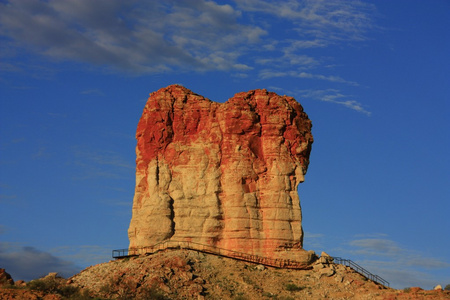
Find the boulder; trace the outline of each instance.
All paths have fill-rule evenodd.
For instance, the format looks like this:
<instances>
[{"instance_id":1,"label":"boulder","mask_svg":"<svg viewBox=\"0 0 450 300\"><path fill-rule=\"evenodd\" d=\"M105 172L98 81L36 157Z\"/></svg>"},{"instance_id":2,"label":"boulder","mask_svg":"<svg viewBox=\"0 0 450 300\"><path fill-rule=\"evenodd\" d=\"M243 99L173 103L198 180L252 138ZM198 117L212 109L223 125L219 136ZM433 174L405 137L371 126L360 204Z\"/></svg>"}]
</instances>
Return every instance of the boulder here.
<instances>
[{"instance_id":1,"label":"boulder","mask_svg":"<svg viewBox=\"0 0 450 300\"><path fill-rule=\"evenodd\" d=\"M0 286L10 286L14 285L14 281L10 274L6 272L6 270L2 268L0 268Z\"/></svg>"},{"instance_id":2,"label":"boulder","mask_svg":"<svg viewBox=\"0 0 450 300\"><path fill-rule=\"evenodd\" d=\"M327 264L332 264L334 260L333 257L332 257L325 252L322 252L320 257L316 263Z\"/></svg>"}]
</instances>

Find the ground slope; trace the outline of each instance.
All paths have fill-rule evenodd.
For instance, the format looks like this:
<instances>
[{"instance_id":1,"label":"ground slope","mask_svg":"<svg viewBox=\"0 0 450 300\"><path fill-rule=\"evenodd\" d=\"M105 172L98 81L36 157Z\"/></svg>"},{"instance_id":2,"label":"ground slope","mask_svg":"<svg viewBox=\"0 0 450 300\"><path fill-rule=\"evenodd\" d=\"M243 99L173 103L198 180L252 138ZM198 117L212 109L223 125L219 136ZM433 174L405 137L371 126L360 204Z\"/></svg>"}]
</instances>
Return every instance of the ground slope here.
<instances>
[{"instance_id":1,"label":"ground slope","mask_svg":"<svg viewBox=\"0 0 450 300\"><path fill-rule=\"evenodd\" d=\"M71 283L84 289L88 289L94 294L109 298L139 298L148 299L152 298L167 299L450 299L450 293L446 291L424 291L418 288L414 288L407 290L396 290L387 288L368 280L348 267L341 265L317 263L312 270L292 270L271 268L231 259L189 250L167 250L148 256L134 257L116 260L90 267L71 278Z\"/></svg>"}]
</instances>

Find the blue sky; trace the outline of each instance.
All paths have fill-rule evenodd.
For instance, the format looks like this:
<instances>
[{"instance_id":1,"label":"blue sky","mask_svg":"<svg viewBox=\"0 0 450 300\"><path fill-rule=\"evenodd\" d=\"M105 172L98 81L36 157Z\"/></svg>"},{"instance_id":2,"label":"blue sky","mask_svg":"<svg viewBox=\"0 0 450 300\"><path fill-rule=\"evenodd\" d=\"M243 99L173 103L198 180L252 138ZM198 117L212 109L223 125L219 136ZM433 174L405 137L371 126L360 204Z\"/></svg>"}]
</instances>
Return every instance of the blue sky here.
<instances>
[{"instance_id":1,"label":"blue sky","mask_svg":"<svg viewBox=\"0 0 450 300\"><path fill-rule=\"evenodd\" d=\"M54 270L68 276L90 265L109 261L112 249L128 247L127 233L134 191L135 129L149 93L171 84L180 84L214 101L223 102L238 92L261 88L295 97L303 106L313 123L314 142L306 181L299 187L306 249L351 259L390 282L392 287L420 286L427 289L450 283L450 201L450 139L449 104L450 2L445 0L315 1L274 1L264 0L216 1L195 0L189 1L47 0L0 1L0 267L7 269L16 280L35 278Z\"/></svg>"}]
</instances>

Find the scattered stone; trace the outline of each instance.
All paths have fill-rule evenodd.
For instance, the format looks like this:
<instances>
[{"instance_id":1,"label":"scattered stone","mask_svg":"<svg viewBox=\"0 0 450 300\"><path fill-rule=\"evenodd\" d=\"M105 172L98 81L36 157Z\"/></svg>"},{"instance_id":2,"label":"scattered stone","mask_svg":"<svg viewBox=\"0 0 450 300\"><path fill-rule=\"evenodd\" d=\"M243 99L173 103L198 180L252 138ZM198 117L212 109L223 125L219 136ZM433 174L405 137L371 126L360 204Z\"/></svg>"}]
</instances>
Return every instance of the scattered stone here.
<instances>
[{"instance_id":1,"label":"scattered stone","mask_svg":"<svg viewBox=\"0 0 450 300\"><path fill-rule=\"evenodd\" d=\"M326 267L325 266L323 263L316 263L313 265L313 269L315 270L319 270Z\"/></svg>"},{"instance_id":2,"label":"scattered stone","mask_svg":"<svg viewBox=\"0 0 450 300\"><path fill-rule=\"evenodd\" d=\"M332 265L324 265L324 267L318 270L318 277L321 278L323 276L329 277L333 276L336 272L334 266Z\"/></svg>"},{"instance_id":3,"label":"scattered stone","mask_svg":"<svg viewBox=\"0 0 450 300\"><path fill-rule=\"evenodd\" d=\"M57 272L51 272L44 277L43 276L44 281L46 279L52 279L61 278L58 274Z\"/></svg>"},{"instance_id":4,"label":"scattered stone","mask_svg":"<svg viewBox=\"0 0 450 300\"><path fill-rule=\"evenodd\" d=\"M19 280L15 282L14 285L18 287L24 287L26 286L26 282L23 280Z\"/></svg>"},{"instance_id":5,"label":"scattered stone","mask_svg":"<svg viewBox=\"0 0 450 300\"><path fill-rule=\"evenodd\" d=\"M329 255L325 252L322 252L320 257L318 261L320 263L325 264L329 264L333 263L334 259Z\"/></svg>"},{"instance_id":6,"label":"scattered stone","mask_svg":"<svg viewBox=\"0 0 450 300\"><path fill-rule=\"evenodd\" d=\"M343 276L337 274L335 277L336 282L341 283L343 282L344 278Z\"/></svg>"},{"instance_id":7,"label":"scattered stone","mask_svg":"<svg viewBox=\"0 0 450 300\"><path fill-rule=\"evenodd\" d=\"M419 287L411 287L410 289L409 287L409 292L412 293L416 293L422 291L423 291L423 289Z\"/></svg>"}]
</instances>

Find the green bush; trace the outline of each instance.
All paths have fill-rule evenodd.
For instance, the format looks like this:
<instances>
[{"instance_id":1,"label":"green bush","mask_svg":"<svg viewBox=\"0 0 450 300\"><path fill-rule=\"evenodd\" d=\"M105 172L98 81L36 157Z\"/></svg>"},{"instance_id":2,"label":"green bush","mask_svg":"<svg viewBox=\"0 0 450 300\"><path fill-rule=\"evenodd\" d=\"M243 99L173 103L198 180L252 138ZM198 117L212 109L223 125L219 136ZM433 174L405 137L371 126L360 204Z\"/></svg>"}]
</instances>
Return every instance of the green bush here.
<instances>
[{"instance_id":1,"label":"green bush","mask_svg":"<svg viewBox=\"0 0 450 300\"><path fill-rule=\"evenodd\" d=\"M79 287L71 285L67 285L64 278L59 277L44 278L33 280L27 283L26 288L30 290L35 290L40 291L46 294L56 294L60 295L63 299L78 300L86 300L95 299L97 298L92 298L87 290L84 290L82 293L79 288Z\"/></svg>"},{"instance_id":2,"label":"green bush","mask_svg":"<svg viewBox=\"0 0 450 300\"><path fill-rule=\"evenodd\" d=\"M39 279L33 280L27 283L27 287L31 290L35 290L40 291L51 294L52 293L57 293L60 284L56 278L42 278L44 279Z\"/></svg>"},{"instance_id":3,"label":"green bush","mask_svg":"<svg viewBox=\"0 0 450 300\"><path fill-rule=\"evenodd\" d=\"M304 288L297 286L298 285L291 283L287 283L285 287L287 291L289 291L293 292L302 290Z\"/></svg>"},{"instance_id":4,"label":"green bush","mask_svg":"<svg viewBox=\"0 0 450 300\"><path fill-rule=\"evenodd\" d=\"M449 291L450 291L450 284L447 284L444 288L444 290Z\"/></svg>"},{"instance_id":5,"label":"green bush","mask_svg":"<svg viewBox=\"0 0 450 300\"><path fill-rule=\"evenodd\" d=\"M71 298L75 296L78 297L80 296L79 292L79 288L75 286L67 285L62 285L58 287L56 292L60 295L66 298Z\"/></svg>"}]
</instances>

